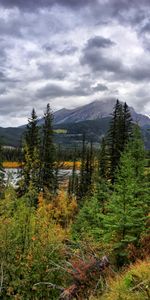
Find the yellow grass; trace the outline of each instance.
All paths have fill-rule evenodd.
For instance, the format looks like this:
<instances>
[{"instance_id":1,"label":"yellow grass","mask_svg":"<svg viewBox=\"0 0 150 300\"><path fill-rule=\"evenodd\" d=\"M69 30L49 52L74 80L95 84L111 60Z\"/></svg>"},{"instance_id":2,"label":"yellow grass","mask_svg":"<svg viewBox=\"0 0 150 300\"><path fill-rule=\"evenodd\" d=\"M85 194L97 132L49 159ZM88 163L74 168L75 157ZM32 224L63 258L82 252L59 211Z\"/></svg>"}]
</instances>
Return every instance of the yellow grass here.
<instances>
[{"instance_id":1,"label":"yellow grass","mask_svg":"<svg viewBox=\"0 0 150 300\"><path fill-rule=\"evenodd\" d=\"M150 260L148 259L144 261L138 261L135 265L131 265L128 270L122 274L117 276L116 277L115 279L111 279L108 283L108 291L103 295L96 298L96 297L91 298L90 300L146 300L150 299Z\"/></svg>"}]
</instances>

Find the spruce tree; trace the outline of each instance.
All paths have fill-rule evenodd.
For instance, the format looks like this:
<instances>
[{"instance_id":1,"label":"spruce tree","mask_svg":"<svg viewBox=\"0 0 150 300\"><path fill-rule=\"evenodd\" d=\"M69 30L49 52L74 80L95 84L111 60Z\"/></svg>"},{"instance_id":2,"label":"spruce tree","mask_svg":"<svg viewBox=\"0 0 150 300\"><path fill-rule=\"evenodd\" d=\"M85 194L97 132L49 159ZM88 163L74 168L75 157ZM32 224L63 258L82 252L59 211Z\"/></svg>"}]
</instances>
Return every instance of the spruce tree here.
<instances>
[{"instance_id":1,"label":"spruce tree","mask_svg":"<svg viewBox=\"0 0 150 300\"><path fill-rule=\"evenodd\" d=\"M108 178L108 151L106 142L105 138L102 138L101 145L99 153L98 162L98 177L106 179Z\"/></svg>"},{"instance_id":2,"label":"spruce tree","mask_svg":"<svg viewBox=\"0 0 150 300\"><path fill-rule=\"evenodd\" d=\"M79 200L92 193L92 180L94 168L94 161L93 150L93 146L91 142L90 147L86 147L85 142L85 136L83 136L82 153L81 162L81 166L79 179L79 183L78 198Z\"/></svg>"},{"instance_id":3,"label":"spruce tree","mask_svg":"<svg viewBox=\"0 0 150 300\"><path fill-rule=\"evenodd\" d=\"M108 146L109 160L109 173L112 183L114 183L115 177L115 172L117 167L119 163L120 157L125 147L125 146L128 142L132 132L132 120L130 114L130 112L126 103L123 105L117 100L116 104L113 111L112 118L108 132L107 139Z\"/></svg>"},{"instance_id":4,"label":"spruce tree","mask_svg":"<svg viewBox=\"0 0 150 300\"><path fill-rule=\"evenodd\" d=\"M131 115L130 110L126 102L123 105L123 123L122 128L123 126L122 131L122 151L124 150L125 146L128 142L131 136L132 136L133 128L133 124Z\"/></svg>"},{"instance_id":5,"label":"spruce tree","mask_svg":"<svg viewBox=\"0 0 150 300\"><path fill-rule=\"evenodd\" d=\"M33 109L31 114L31 118L28 119L28 123L26 129L24 140L24 166L22 172L22 179L19 184L19 191L20 195L27 193L35 194L35 198L33 201L36 206L37 195L40 190L41 186L40 171L41 166L40 157L40 138L39 129L37 123L37 116L35 110Z\"/></svg>"},{"instance_id":6,"label":"spruce tree","mask_svg":"<svg viewBox=\"0 0 150 300\"><path fill-rule=\"evenodd\" d=\"M55 150L53 142L53 130L52 126L53 116L49 104L47 104L46 111L44 115L43 135L43 139L42 158L42 186L43 190L52 193L55 191L56 182L55 173L55 169L54 165L55 161Z\"/></svg>"},{"instance_id":7,"label":"spruce tree","mask_svg":"<svg viewBox=\"0 0 150 300\"><path fill-rule=\"evenodd\" d=\"M147 188L145 184L144 175L144 166L145 162L144 157L144 148L137 129L136 130L132 140L129 142L121 156L119 167L117 170L116 179L114 186L114 191L107 207L107 215L104 216L104 228L105 226L104 237L105 241L106 241L112 245L114 252L118 265L122 265L123 263L127 261L127 249L129 244L132 244L137 247L142 233L146 230L146 223L148 211L148 201L149 201Z\"/></svg>"}]
</instances>

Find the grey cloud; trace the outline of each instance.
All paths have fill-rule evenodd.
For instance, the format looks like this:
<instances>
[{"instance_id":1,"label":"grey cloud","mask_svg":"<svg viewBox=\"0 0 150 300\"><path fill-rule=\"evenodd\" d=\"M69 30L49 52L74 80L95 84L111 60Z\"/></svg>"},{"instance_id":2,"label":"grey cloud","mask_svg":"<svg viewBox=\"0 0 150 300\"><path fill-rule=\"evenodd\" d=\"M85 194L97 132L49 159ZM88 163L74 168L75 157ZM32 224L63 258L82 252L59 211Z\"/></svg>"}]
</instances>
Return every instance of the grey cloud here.
<instances>
[{"instance_id":1,"label":"grey cloud","mask_svg":"<svg viewBox=\"0 0 150 300\"><path fill-rule=\"evenodd\" d=\"M93 87L93 91L99 92L100 91L107 91L108 89L108 87L106 85L98 83L97 85Z\"/></svg>"},{"instance_id":2,"label":"grey cloud","mask_svg":"<svg viewBox=\"0 0 150 300\"><path fill-rule=\"evenodd\" d=\"M66 76L65 71L59 68L58 68L51 63L52 64L48 63L42 63L44 64L40 64L38 65L39 71L43 72L42 73L44 78L47 79L56 79L61 80L65 78Z\"/></svg>"},{"instance_id":3,"label":"grey cloud","mask_svg":"<svg viewBox=\"0 0 150 300\"><path fill-rule=\"evenodd\" d=\"M4 72L0 71L0 81L5 81L6 80L6 76L5 76Z\"/></svg>"},{"instance_id":4,"label":"grey cloud","mask_svg":"<svg viewBox=\"0 0 150 300\"><path fill-rule=\"evenodd\" d=\"M80 61L83 66L85 65L89 66L93 73L102 74L107 73L109 77L106 78L112 81L121 81L121 80L125 81L134 82L145 81L149 80L150 76L150 62L146 64L139 58L139 60L137 60L135 64L131 65L130 67L124 64L122 59L116 58L112 58L108 53L106 57L101 48L99 49L96 47L86 47L83 49L83 53L80 59Z\"/></svg>"},{"instance_id":5,"label":"grey cloud","mask_svg":"<svg viewBox=\"0 0 150 300\"><path fill-rule=\"evenodd\" d=\"M0 95L3 95L7 93L7 89L3 87L4 88L0 88Z\"/></svg>"},{"instance_id":6,"label":"grey cloud","mask_svg":"<svg viewBox=\"0 0 150 300\"><path fill-rule=\"evenodd\" d=\"M115 44L114 42L107 38L105 38L101 36L96 36L88 40L86 47L86 50L88 50L95 47L96 48L108 48L114 46Z\"/></svg>"},{"instance_id":7,"label":"grey cloud","mask_svg":"<svg viewBox=\"0 0 150 300\"><path fill-rule=\"evenodd\" d=\"M96 0L92 0L92 3L91 0L53 0L25 0L27 1L21 0L1 0L0 3L2 5L7 8L17 7L19 8L28 10L33 9L46 7L50 7L57 4L63 6L71 7L73 8L80 7L84 6L88 4L92 4L92 5L98 1Z\"/></svg>"},{"instance_id":8,"label":"grey cloud","mask_svg":"<svg viewBox=\"0 0 150 300\"><path fill-rule=\"evenodd\" d=\"M72 45L68 43L60 46L59 47L58 49L58 45L52 44L44 44L42 48L46 51L49 52L54 52L59 55L71 55L75 53L78 49L77 47Z\"/></svg>"},{"instance_id":9,"label":"grey cloud","mask_svg":"<svg viewBox=\"0 0 150 300\"><path fill-rule=\"evenodd\" d=\"M7 22L2 19L0 19L0 35L2 36L6 36L17 37L22 38L23 36L22 32L21 31L21 25L23 25L20 19L18 18L17 20L11 19Z\"/></svg>"},{"instance_id":10,"label":"grey cloud","mask_svg":"<svg viewBox=\"0 0 150 300\"><path fill-rule=\"evenodd\" d=\"M147 16L149 16L150 4L149 0L145 0L141 1L133 0L132 1L128 0L114 0L104 1L100 0L98 4L94 6L94 7L91 13L93 20L95 20L97 25L104 24L109 24L113 22L114 20L121 24L125 26L132 26L135 30L139 30L139 27L143 26L143 22L147 19Z\"/></svg>"},{"instance_id":11,"label":"grey cloud","mask_svg":"<svg viewBox=\"0 0 150 300\"><path fill-rule=\"evenodd\" d=\"M14 78L7 76L6 76L4 72L0 71L0 81L4 83L8 83L8 84L20 82L20 79L16 79L13 77Z\"/></svg>"},{"instance_id":12,"label":"grey cloud","mask_svg":"<svg viewBox=\"0 0 150 300\"><path fill-rule=\"evenodd\" d=\"M73 88L67 89L55 84L47 84L46 86L38 90L36 94L37 97L42 99L45 98L54 98L63 97L80 96L86 96L91 93L79 86Z\"/></svg>"},{"instance_id":13,"label":"grey cloud","mask_svg":"<svg viewBox=\"0 0 150 300\"><path fill-rule=\"evenodd\" d=\"M73 46L67 46L69 47L64 47L64 49L60 50L59 50L56 52L60 55L71 55L75 53L78 49L77 47Z\"/></svg>"},{"instance_id":14,"label":"grey cloud","mask_svg":"<svg viewBox=\"0 0 150 300\"><path fill-rule=\"evenodd\" d=\"M141 33L149 33L150 31L150 20L147 20L146 24L143 25L141 29Z\"/></svg>"},{"instance_id":15,"label":"grey cloud","mask_svg":"<svg viewBox=\"0 0 150 300\"><path fill-rule=\"evenodd\" d=\"M122 69L122 64L120 60L118 59L112 59L108 57L104 57L104 55L100 52L96 50L88 50L87 52L86 50L80 60L82 65L87 65L95 72L106 72L104 71L112 73L120 72Z\"/></svg>"},{"instance_id":16,"label":"grey cloud","mask_svg":"<svg viewBox=\"0 0 150 300\"><path fill-rule=\"evenodd\" d=\"M112 46L116 44L112 41L110 39L99 36L95 36L95 37L88 40L84 49L83 50L83 54L81 57L80 61L82 65L89 65L93 71L99 72L101 71L114 72L118 71L122 68L122 64L120 60L118 59L110 58L109 56L105 57L103 53L103 49L112 47Z\"/></svg>"}]
</instances>

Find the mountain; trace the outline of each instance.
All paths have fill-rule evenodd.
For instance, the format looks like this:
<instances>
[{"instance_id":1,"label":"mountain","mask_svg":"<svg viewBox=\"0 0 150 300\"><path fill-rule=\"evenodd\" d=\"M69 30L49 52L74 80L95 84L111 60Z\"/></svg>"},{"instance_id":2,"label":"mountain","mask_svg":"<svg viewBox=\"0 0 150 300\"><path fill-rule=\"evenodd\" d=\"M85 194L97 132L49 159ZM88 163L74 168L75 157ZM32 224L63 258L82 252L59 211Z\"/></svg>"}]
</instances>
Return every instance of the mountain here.
<instances>
[{"instance_id":1,"label":"mountain","mask_svg":"<svg viewBox=\"0 0 150 300\"><path fill-rule=\"evenodd\" d=\"M97 100L93 102L83 106L78 107L74 109L69 110L67 109L62 109L54 113L54 123L56 124L71 123L75 123L83 121L90 120L100 119L106 117L110 117L112 113L114 106L116 102L116 99L106 99L102 101ZM132 116L134 122L138 122L139 125L142 126L146 125L150 125L150 118L144 115L138 113L133 109L135 108L130 107L131 116ZM39 122L42 123L42 120Z\"/></svg>"},{"instance_id":2,"label":"mountain","mask_svg":"<svg viewBox=\"0 0 150 300\"><path fill-rule=\"evenodd\" d=\"M25 127L10 127L6 128L0 127L0 142L2 145L9 146L17 147L21 145L21 142L24 131L25 131Z\"/></svg>"},{"instance_id":3,"label":"mountain","mask_svg":"<svg viewBox=\"0 0 150 300\"><path fill-rule=\"evenodd\" d=\"M100 101L95 101L89 104L70 110L65 108L55 112L54 115L54 128L56 132L54 136L56 143L67 145L75 144L79 144L81 142L83 133L87 134L86 135L86 139L93 142L98 143L103 135L107 132L109 125L113 108L116 102L116 99L106 100ZM25 129L26 125L15 128L4 128L0 127L0 139L2 144L8 146L19 146ZM131 106L130 111L134 122L137 122L141 126L146 148L150 150L150 118L144 115L138 114ZM40 127L43 123L43 118L38 121Z\"/></svg>"}]
</instances>

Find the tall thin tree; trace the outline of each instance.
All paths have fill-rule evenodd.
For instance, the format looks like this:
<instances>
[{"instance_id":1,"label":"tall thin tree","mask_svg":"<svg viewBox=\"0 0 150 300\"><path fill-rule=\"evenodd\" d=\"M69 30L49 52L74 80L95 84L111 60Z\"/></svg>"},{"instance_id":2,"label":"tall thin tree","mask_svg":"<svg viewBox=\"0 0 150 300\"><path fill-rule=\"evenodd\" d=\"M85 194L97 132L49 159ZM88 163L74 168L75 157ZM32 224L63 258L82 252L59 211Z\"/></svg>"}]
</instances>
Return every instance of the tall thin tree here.
<instances>
[{"instance_id":1,"label":"tall thin tree","mask_svg":"<svg viewBox=\"0 0 150 300\"><path fill-rule=\"evenodd\" d=\"M53 116L50 108L50 104L47 104L46 111L44 115L43 135L43 139L42 158L42 187L45 192L46 190L51 193L53 193L55 189L56 184L55 183L56 178L55 177L55 170L54 166L55 160L55 150L53 142L53 126L52 128Z\"/></svg>"}]
</instances>

